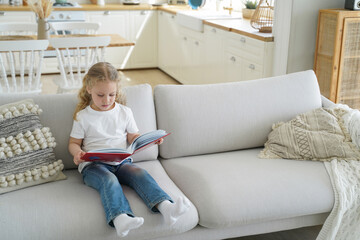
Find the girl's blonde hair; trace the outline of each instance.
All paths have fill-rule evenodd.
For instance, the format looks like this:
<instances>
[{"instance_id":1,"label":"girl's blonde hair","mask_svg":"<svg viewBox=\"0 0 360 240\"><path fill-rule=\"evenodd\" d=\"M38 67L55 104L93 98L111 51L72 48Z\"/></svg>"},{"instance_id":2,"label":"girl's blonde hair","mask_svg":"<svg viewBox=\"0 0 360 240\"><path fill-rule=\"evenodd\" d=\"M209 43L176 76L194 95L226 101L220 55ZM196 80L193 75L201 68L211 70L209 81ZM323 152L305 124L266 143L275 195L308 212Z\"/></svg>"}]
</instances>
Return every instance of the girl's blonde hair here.
<instances>
[{"instance_id":1,"label":"girl's blonde hair","mask_svg":"<svg viewBox=\"0 0 360 240\"><path fill-rule=\"evenodd\" d=\"M87 106L91 104L91 95L88 93L87 88L92 88L95 84L99 82L112 81L117 83L117 88L116 97L115 101L121 104L125 105L126 103L125 96L121 89L121 79L118 72L116 68L113 67L110 63L106 62L100 62L95 64L89 69L87 73L84 77L82 87L79 91L78 95L79 101L75 110L73 117L74 120L77 120L77 113L82 110L86 108Z\"/></svg>"}]
</instances>

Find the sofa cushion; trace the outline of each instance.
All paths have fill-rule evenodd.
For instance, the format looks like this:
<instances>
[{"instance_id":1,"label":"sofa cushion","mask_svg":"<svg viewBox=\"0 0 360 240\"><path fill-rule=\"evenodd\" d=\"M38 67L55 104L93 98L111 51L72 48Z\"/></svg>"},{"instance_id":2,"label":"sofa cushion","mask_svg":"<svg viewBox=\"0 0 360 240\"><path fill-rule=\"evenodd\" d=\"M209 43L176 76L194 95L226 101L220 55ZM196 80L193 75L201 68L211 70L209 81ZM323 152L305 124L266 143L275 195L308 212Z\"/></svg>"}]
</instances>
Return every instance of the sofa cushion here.
<instances>
[{"instance_id":1,"label":"sofa cushion","mask_svg":"<svg viewBox=\"0 0 360 240\"><path fill-rule=\"evenodd\" d=\"M55 149L55 153L58 158L63 160L66 169L76 168L72 157L68 151L68 143L73 121L72 117L77 103L77 99L76 94L37 95L28 95L0 94L0 105L31 97L36 103L40 105L44 112L40 117L43 124L51 129L57 141L57 145ZM151 85L146 84L123 88L127 98L127 104L132 110L139 129L142 134L156 129L155 112ZM152 160L157 158L158 154L158 147L153 147L137 153L134 157L134 161L147 160Z\"/></svg>"},{"instance_id":2,"label":"sofa cushion","mask_svg":"<svg viewBox=\"0 0 360 240\"><path fill-rule=\"evenodd\" d=\"M31 99L28 99L0 106L0 194L52 181L65 179L67 177L61 172L64 167L62 160L56 159L53 149L56 145L55 139L52 135L51 131L48 127L44 127L40 121L39 115L43 110Z\"/></svg>"},{"instance_id":3,"label":"sofa cushion","mask_svg":"<svg viewBox=\"0 0 360 240\"><path fill-rule=\"evenodd\" d=\"M97 191L87 186L83 183L81 175L75 170L64 171L69 178L64 181L59 181L5 194L0 196L0 210L1 214L0 223L0 231L1 239L50 239L57 240L70 239L74 240L95 239L109 240L112 239L118 239L115 229L108 226L106 222L105 215L101 202L100 197ZM130 232L128 236L123 239L150 239L188 231L197 225L198 219L197 212L193 204L187 213L181 217L175 225L170 227L163 222L162 214L154 213L149 210L139 196L131 189L124 185L123 189L136 216L145 217L144 225L137 229ZM141 167L147 170L167 193L175 199L183 194L176 186L167 175L158 160L136 163Z\"/></svg>"},{"instance_id":4,"label":"sofa cushion","mask_svg":"<svg viewBox=\"0 0 360 240\"><path fill-rule=\"evenodd\" d=\"M158 127L172 133L160 147L160 157L169 158L249 148L263 146L274 122L289 120L299 114L317 108L321 107L321 97L316 77L312 70L271 78L231 83L207 85L162 85L155 87L155 99Z\"/></svg>"},{"instance_id":5,"label":"sofa cushion","mask_svg":"<svg viewBox=\"0 0 360 240\"><path fill-rule=\"evenodd\" d=\"M257 157L261 148L206 155L163 160L161 162L169 176L175 183L194 204L199 214L199 224L204 227L213 228L235 227L241 225L258 223L329 212L332 208L334 201L334 196L331 183L323 163L319 162L278 159L261 159Z\"/></svg>"},{"instance_id":6,"label":"sofa cushion","mask_svg":"<svg viewBox=\"0 0 360 240\"><path fill-rule=\"evenodd\" d=\"M350 135L342 118L347 112L341 107L333 108L319 108L299 115L290 121L285 123L281 122L274 125L273 130L269 135L264 149L259 156L263 158L273 158L298 159L320 161L330 161L335 158L339 160L360 160L360 152L356 145L352 142Z\"/></svg>"}]
</instances>

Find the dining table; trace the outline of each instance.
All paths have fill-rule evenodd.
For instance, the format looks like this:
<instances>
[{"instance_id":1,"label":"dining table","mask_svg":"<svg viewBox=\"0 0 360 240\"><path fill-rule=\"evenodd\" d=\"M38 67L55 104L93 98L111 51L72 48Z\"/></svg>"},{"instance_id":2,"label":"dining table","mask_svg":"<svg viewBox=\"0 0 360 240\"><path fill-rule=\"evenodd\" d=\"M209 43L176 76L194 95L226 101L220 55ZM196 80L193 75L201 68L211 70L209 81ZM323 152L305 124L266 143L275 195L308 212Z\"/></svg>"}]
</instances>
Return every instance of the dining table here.
<instances>
[{"instance_id":1,"label":"dining table","mask_svg":"<svg viewBox=\"0 0 360 240\"><path fill-rule=\"evenodd\" d=\"M106 47L124 47L133 46L136 44L124 38L118 34L68 34L66 35L50 35L50 38L58 38L79 37L90 37L105 36L109 36L111 37L110 44ZM0 41L7 41L26 40L35 40L37 39L37 35L1 35L0 37ZM47 49L48 50L55 50L50 44Z\"/></svg>"}]
</instances>

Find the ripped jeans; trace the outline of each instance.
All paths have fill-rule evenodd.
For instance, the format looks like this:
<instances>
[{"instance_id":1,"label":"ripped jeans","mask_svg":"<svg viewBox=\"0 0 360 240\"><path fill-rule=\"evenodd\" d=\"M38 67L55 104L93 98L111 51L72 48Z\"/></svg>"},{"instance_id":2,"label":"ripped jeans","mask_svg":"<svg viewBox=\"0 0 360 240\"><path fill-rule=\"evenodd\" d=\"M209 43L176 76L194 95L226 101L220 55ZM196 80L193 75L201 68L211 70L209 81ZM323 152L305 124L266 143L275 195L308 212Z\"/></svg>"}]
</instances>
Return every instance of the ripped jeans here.
<instances>
[{"instance_id":1,"label":"ripped jeans","mask_svg":"<svg viewBox=\"0 0 360 240\"><path fill-rule=\"evenodd\" d=\"M102 203L105 211L107 223L113 227L113 219L122 214L127 214L130 216L134 216L129 204L123 192L123 190L120 184L123 184L130 187L136 191L137 193L143 200L149 209L154 212L158 212L158 210L155 206L159 203L165 200L173 201L159 186L147 171L133 164L130 159L126 159L119 165L113 166L98 162L91 163L82 170L83 179L85 184L97 190L100 194Z\"/></svg>"}]
</instances>

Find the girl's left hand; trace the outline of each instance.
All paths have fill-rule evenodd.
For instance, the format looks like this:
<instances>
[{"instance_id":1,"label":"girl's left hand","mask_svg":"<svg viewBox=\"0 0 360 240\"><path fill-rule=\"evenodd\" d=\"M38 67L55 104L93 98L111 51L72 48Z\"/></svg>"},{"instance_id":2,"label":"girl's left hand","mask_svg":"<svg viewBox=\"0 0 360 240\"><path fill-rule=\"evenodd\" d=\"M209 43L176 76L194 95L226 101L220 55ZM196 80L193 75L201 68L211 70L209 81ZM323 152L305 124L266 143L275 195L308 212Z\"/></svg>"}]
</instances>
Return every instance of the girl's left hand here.
<instances>
[{"instance_id":1,"label":"girl's left hand","mask_svg":"<svg viewBox=\"0 0 360 240\"><path fill-rule=\"evenodd\" d=\"M160 139L156 142L154 143L159 145L163 143L163 138Z\"/></svg>"}]
</instances>

